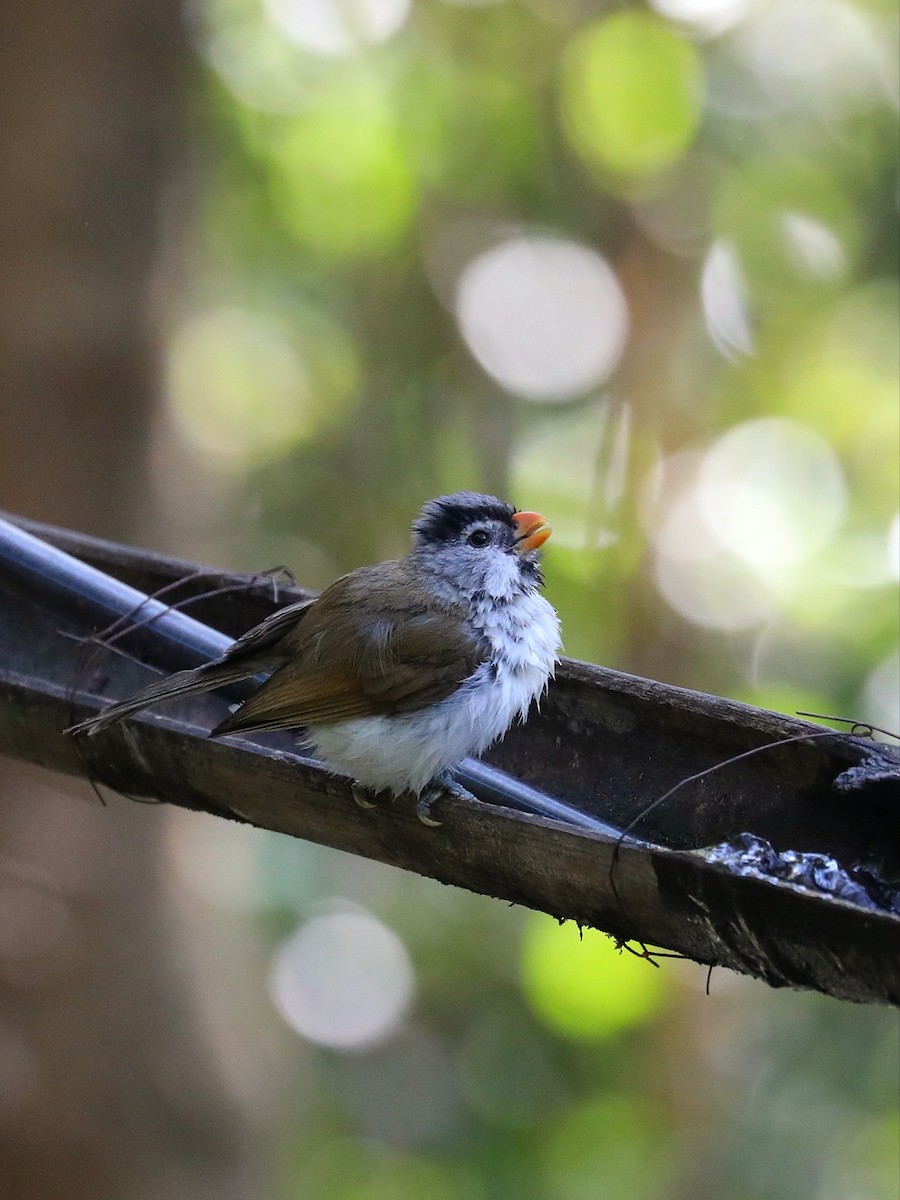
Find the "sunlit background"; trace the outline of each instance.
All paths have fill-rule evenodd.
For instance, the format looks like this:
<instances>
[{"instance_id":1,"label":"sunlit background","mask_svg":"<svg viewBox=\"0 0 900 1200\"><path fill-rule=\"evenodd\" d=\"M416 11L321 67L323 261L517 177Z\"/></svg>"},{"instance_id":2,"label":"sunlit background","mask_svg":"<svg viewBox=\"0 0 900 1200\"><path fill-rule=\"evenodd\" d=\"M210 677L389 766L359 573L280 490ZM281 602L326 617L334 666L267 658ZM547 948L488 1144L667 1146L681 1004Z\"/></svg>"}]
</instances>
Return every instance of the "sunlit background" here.
<instances>
[{"instance_id":1,"label":"sunlit background","mask_svg":"<svg viewBox=\"0 0 900 1200\"><path fill-rule=\"evenodd\" d=\"M546 513L556 531L545 555L548 594L561 614L568 655L790 713L802 709L900 728L898 394L897 18L889 0L663 0L622 8L581 0L195 0L185 10L185 160L170 195L152 295L163 365L143 444L149 471L137 494L133 537L179 555L250 571L286 563L306 586L321 587L344 569L404 551L410 520L426 497L469 486ZM684 964L647 965L600 936L331 851L189 813L141 812L141 829L165 828L162 877L171 941L221 1102L238 1111L246 1182L230 1195L272 1200L892 1200L898 1195L898 1028L895 1015L768 988L728 974ZM0 934L0 960L15 978L65 971L72 900L65 878L42 879L28 935ZM0 1119L19 1119L41 1088L40 1062L12 1024L0 1040ZM164 1188L139 1176L95 1196L198 1197L199 1184L173 1165ZM102 813L79 791L82 818L97 838L125 801ZM160 1058L163 1092L179 1070Z\"/></svg>"}]
</instances>

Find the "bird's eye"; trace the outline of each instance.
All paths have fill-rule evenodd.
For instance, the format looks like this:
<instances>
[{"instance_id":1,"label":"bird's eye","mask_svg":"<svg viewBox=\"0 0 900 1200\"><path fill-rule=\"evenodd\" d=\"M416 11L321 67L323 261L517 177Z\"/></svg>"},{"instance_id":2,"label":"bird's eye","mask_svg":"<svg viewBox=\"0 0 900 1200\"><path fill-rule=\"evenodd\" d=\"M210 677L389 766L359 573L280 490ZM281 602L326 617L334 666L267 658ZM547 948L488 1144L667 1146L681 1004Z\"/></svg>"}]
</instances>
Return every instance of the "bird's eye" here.
<instances>
[{"instance_id":1,"label":"bird's eye","mask_svg":"<svg viewBox=\"0 0 900 1200\"><path fill-rule=\"evenodd\" d=\"M489 532L484 529L476 529L469 534L466 540L468 544L476 548L484 548L491 540Z\"/></svg>"}]
</instances>

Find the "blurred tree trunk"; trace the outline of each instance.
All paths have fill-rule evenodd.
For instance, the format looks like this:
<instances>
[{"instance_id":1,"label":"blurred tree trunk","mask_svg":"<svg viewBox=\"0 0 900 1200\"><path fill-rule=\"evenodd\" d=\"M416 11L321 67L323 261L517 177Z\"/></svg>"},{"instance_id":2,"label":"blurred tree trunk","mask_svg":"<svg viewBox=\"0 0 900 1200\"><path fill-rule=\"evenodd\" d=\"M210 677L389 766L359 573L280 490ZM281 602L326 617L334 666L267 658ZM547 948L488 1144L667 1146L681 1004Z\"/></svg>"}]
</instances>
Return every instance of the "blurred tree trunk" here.
<instances>
[{"instance_id":1,"label":"blurred tree trunk","mask_svg":"<svg viewBox=\"0 0 900 1200\"><path fill-rule=\"evenodd\" d=\"M107 535L139 537L146 530L146 438L157 395L158 345L152 305L163 203L182 166L183 36L179 0L5 0L0 8L0 507ZM4 763L0 770L0 1193L7 1200L100 1200L127 1195L138 1200L205 1200L259 1194L247 1184L245 1150L191 998L160 879L160 821L134 805L105 810L81 787L67 797L47 774Z\"/></svg>"}]
</instances>

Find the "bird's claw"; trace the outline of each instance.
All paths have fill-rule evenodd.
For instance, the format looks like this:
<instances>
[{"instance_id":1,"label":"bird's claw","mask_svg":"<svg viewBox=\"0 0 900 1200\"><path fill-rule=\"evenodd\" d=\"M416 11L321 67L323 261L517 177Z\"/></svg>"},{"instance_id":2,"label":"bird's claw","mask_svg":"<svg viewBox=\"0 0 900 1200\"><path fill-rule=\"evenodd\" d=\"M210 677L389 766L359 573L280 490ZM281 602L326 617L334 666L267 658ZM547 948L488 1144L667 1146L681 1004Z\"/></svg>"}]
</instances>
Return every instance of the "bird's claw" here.
<instances>
[{"instance_id":1,"label":"bird's claw","mask_svg":"<svg viewBox=\"0 0 900 1200\"><path fill-rule=\"evenodd\" d=\"M457 800L475 800L474 795L456 781L449 772L445 772L435 777L418 798L416 804L416 813L420 821L427 826L433 828L440 827L442 823L431 815L432 806L438 801L446 799Z\"/></svg>"},{"instance_id":2,"label":"bird's claw","mask_svg":"<svg viewBox=\"0 0 900 1200\"><path fill-rule=\"evenodd\" d=\"M354 783L351 789L353 798L356 804L361 808L365 810L370 810L376 808L381 807L382 803L378 798L379 793L358 783Z\"/></svg>"},{"instance_id":3,"label":"bird's claw","mask_svg":"<svg viewBox=\"0 0 900 1200\"><path fill-rule=\"evenodd\" d=\"M442 790L434 789L429 789L417 798L415 808L416 814L421 823L431 828L439 828L443 823L431 816L431 808L434 802L445 794Z\"/></svg>"}]
</instances>

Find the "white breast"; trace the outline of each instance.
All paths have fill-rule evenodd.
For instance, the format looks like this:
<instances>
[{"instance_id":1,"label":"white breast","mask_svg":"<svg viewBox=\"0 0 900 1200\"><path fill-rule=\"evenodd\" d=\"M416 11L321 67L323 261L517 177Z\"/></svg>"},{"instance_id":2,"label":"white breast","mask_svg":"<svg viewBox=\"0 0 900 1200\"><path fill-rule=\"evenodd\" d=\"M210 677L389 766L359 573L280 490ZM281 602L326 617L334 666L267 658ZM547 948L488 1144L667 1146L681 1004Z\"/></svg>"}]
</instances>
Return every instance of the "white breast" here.
<instances>
[{"instance_id":1,"label":"white breast","mask_svg":"<svg viewBox=\"0 0 900 1200\"><path fill-rule=\"evenodd\" d=\"M457 691L439 703L413 713L390 717L373 717L310 727L307 738L327 765L376 790L420 792L435 775L470 755L478 755L505 733L514 720L524 718L533 700L542 694L553 672L560 648L560 626L555 610L539 593L520 594L502 605L491 599L476 605L472 623L491 643L493 653Z\"/></svg>"}]
</instances>

